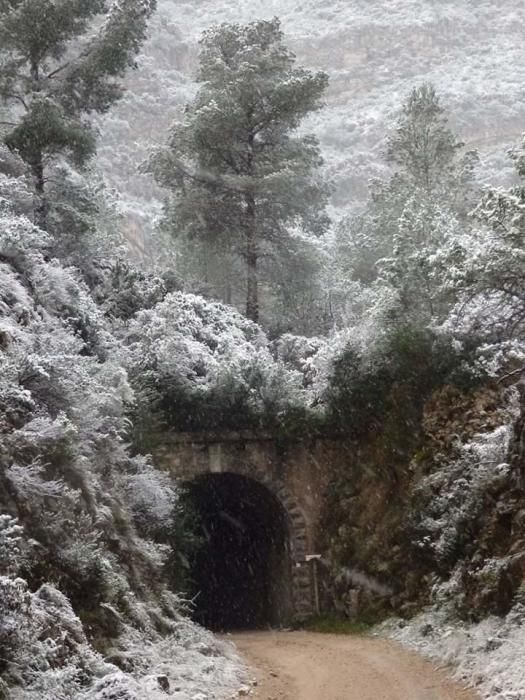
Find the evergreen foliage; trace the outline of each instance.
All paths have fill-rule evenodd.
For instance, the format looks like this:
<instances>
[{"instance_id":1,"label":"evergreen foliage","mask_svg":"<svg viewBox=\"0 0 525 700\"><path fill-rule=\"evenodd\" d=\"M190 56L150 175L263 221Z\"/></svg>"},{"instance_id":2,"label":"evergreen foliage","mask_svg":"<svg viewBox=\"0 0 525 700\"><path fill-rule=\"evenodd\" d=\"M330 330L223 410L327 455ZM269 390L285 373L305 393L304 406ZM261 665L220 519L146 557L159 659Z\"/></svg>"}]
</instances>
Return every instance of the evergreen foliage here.
<instances>
[{"instance_id":1,"label":"evergreen foliage","mask_svg":"<svg viewBox=\"0 0 525 700\"><path fill-rule=\"evenodd\" d=\"M129 325L127 338L129 373L139 392L139 402L149 421L145 427L137 419L137 431L145 434L153 430L151 422L157 413L158 426L181 430L267 428L277 429L286 423L288 414L305 416L308 398L303 386L303 375L272 356L270 344L261 329L232 309L183 292L168 295L152 309L139 311Z\"/></svg>"},{"instance_id":2,"label":"evergreen foliage","mask_svg":"<svg viewBox=\"0 0 525 700\"><path fill-rule=\"evenodd\" d=\"M519 147L510 152L510 156L516 172L517 184L509 188L487 188L474 212L475 219L481 226L473 235L465 255L466 264L462 279L465 294L471 298L475 295L481 305L486 304L492 307L495 339L524 339L525 329L525 140Z\"/></svg>"},{"instance_id":3,"label":"evergreen foliage","mask_svg":"<svg viewBox=\"0 0 525 700\"><path fill-rule=\"evenodd\" d=\"M313 137L298 135L297 129L305 116L318 108L327 83L327 75L295 67L294 55L285 47L278 20L257 22L247 25L221 25L206 32L201 42L199 78L202 85L194 101L187 106L183 121L175 125L171 133L168 148L162 149L151 159L150 167L160 185L171 189L172 195L167 212L168 225L178 234L212 242L220 239L223 249L243 258L247 277L246 309L247 317L256 322L259 317L259 260L271 250L278 255L279 247L285 247L294 227L317 236L325 230L328 221L324 211L328 190L316 171L322 166L318 143Z\"/></svg>"},{"instance_id":4,"label":"evergreen foliage","mask_svg":"<svg viewBox=\"0 0 525 700\"><path fill-rule=\"evenodd\" d=\"M0 99L12 106L12 116L4 140L10 149L21 157L31 170L38 201L37 222L43 229L47 226L48 204L46 197L46 168L60 155L79 165L84 164L95 151L95 134L86 116L93 112L105 112L122 94L121 80L126 70L134 65L134 59L144 38L147 20L155 6L154 0L121 0L111 3L101 0L59 0L7 1L0 3Z\"/></svg>"},{"instance_id":5,"label":"evergreen foliage","mask_svg":"<svg viewBox=\"0 0 525 700\"><path fill-rule=\"evenodd\" d=\"M467 213L474 201L473 170L477 157L475 152L463 152L463 145L448 126L446 114L432 85L423 85L412 91L403 106L394 131L387 139L386 159L396 169L389 180L372 182L368 205L361 215L343 221L337 233L334 253L336 272L343 295L363 296L363 290L389 289L397 314L401 319L410 317L424 324L444 320L455 297L455 283L451 277L461 256L461 238L471 225Z\"/></svg>"},{"instance_id":6,"label":"evergreen foliage","mask_svg":"<svg viewBox=\"0 0 525 700\"><path fill-rule=\"evenodd\" d=\"M107 112L123 93L123 74L135 65L155 0L0 0L0 92L3 128L0 149L0 684L0 697L10 685L20 699L160 697L142 677L153 667L168 667L177 678L176 654L198 646L196 655L209 670L211 641L180 618L180 604L170 587L184 584L184 567L198 543L197 526L170 475L158 472L141 449L151 445L160 430L272 430L275 437L327 434L357 442L354 466L330 482L334 560L367 554L376 546L347 528L360 495L354 492L373 473L375 492L397 483L402 497L384 548L396 543L396 569L405 550L428 576L450 576L468 554L486 502L508 488L516 499L519 489L506 462L518 402L504 395L513 411L495 413L479 428L456 423L444 442L429 415L428 407L460 395L459 406L483 416L500 395L492 386L485 402L471 390L494 379L511 383L522 375L525 362L525 144L511 153L518 181L512 187L474 191L475 153L465 153L431 84L411 91L386 142L385 157L392 176L372 182L369 201L361 215L342 222L332 239L326 213L329 190L319 170L323 165L318 141L302 132L303 119L320 109L328 78L297 66L284 41L278 20L216 25L201 39L199 90L164 147L150 159L149 170L170 193L163 227L178 237L176 274L165 264L154 270L130 261L120 230L115 199L88 164L97 147L93 116ZM503 581L483 552L472 577ZM103 659L93 646L118 658L121 669ZM369 560L374 574L385 575L384 561ZM219 286L230 305L209 301ZM518 588L511 582L504 601L508 609ZM246 293L246 316L232 307ZM269 334L257 324L263 304ZM411 494L415 473L429 471ZM205 296L183 290L189 284Z\"/></svg>"},{"instance_id":7,"label":"evergreen foliage","mask_svg":"<svg viewBox=\"0 0 525 700\"><path fill-rule=\"evenodd\" d=\"M425 403L435 390L444 385L456 386L463 390L468 389L482 381L482 375L476 368L473 349L455 348L453 338L437 335L417 325L397 325L372 348L366 348L364 353L350 343L335 359L325 396L329 418L343 433L362 438L369 434L377 435L394 427L397 434L389 435L385 438L398 448L404 436L409 437L408 443L416 444L421 426L422 411Z\"/></svg>"},{"instance_id":8,"label":"evergreen foliage","mask_svg":"<svg viewBox=\"0 0 525 700\"><path fill-rule=\"evenodd\" d=\"M413 90L404 105L393 134L387 139L386 160L399 170L409 181L412 187L424 189L429 192L445 188L449 190L458 183L458 157L464 144L460 142L448 126L444 110L432 85L424 84Z\"/></svg>"}]
</instances>

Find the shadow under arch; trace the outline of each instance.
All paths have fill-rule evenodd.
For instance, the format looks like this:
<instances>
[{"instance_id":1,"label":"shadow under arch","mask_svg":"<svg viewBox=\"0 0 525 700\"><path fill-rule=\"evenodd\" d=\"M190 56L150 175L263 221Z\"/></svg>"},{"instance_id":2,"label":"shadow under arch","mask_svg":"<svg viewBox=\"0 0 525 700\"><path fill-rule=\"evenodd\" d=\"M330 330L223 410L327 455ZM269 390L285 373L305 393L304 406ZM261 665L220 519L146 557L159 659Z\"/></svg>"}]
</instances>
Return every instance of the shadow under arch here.
<instances>
[{"instance_id":1,"label":"shadow under arch","mask_svg":"<svg viewBox=\"0 0 525 700\"><path fill-rule=\"evenodd\" d=\"M301 513L283 486L234 472L203 473L185 482L186 497L196 518L197 531L201 544L191 562L190 573L190 588L195 602L194 619L210 629L217 630L250 629L288 624L298 612L298 597L304 606L309 594L308 570L301 566L306 552L306 532Z\"/></svg>"}]
</instances>

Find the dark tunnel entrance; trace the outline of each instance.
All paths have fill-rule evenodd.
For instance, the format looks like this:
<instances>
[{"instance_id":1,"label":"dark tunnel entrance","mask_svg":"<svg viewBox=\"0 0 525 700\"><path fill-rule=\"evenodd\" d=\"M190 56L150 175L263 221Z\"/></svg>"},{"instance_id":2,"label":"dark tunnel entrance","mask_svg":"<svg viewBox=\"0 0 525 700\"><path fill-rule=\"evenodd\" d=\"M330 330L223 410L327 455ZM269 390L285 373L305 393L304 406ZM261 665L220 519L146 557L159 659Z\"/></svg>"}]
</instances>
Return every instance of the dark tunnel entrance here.
<instances>
[{"instance_id":1,"label":"dark tunnel entrance","mask_svg":"<svg viewBox=\"0 0 525 700\"><path fill-rule=\"evenodd\" d=\"M204 475L187 485L188 498L196 517L197 531L200 536L200 545L191 563L191 586L195 604L194 619L212 630L250 629L283 624L291 615L291 566L287 517L283 506L267 488L253 479L230 473Z\"/></svg>"}]
</instances>

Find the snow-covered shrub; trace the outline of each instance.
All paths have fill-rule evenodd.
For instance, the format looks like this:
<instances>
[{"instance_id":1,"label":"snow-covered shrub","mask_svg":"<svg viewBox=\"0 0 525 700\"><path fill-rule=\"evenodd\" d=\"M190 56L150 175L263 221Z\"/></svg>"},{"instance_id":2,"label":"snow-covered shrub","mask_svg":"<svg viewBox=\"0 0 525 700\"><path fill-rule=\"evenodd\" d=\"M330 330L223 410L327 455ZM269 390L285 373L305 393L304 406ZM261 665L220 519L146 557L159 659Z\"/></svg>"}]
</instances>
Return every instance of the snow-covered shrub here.
<instances>
[{"instance_id":1,"label":"snow-covered shrub","mask_svg":"<svg viewBox=\"0 0 525 700\"><path fill-rule=\"evenodd\" d=\"M0 581L0 642L2 674L12 688L9 697L27 700L64 700L76 697L90 677L107 673L110 668L89 645L81 622L75 615L67 598L53 586L45 584L34 593L30 592L24 580L1 576Z\"/></svg>"},{"instance_id":2,"label":"snow-covered shrub","mask_svg":"<svg viewBox=\"0 0 525 700\"><path fill-rule=\"evenodd\" d=\"M83 626L73 610L88 624L91 636L107 646L135 616L129 602L145 596L151 601L143 614L159 620L153 600L165 590L162 574L166 547L150 540L170 524L177 499L168 477L157 473L147 459L130 455L126 441L130 428L128 413L134 399L117 341L102 308L98 307L78 272L49 256L51 238L4 201L0 208L0 505L4 514L0 520L0 574L2 578L2 606L0 613L1 655L13 698L72 699L89 685L93 677L108 671L88 644Z\"/></svg>"},{"instance_id":3,"label":"snow-covered shrub","mask_svg":"<svg viewBox=\"0 0 525 700\"><path fill-rule=\"evenodd\" d=\"M32 594L23 579L0 576L0 667L2 678L9 688L0 684L0 689L9 693L9 700L162 700L169 695L179 700L198 696L208 700L231 697L231 693L245 680L243 667L231 645L216 640L212 635L179 616L175 620L173 608L164 634L157 633L150 620L162 617L164 613L135 600L136 610L142 609L144 624L138 629L120 620L121 634L109 654L110 662L106 661L89 644L81 621L74 613L66 597L54 587L47 584ZM119 612L107 606L114 625L119 618Z\"/></svg>"},{"instance_id":4,"label":"snow-covered shrub","mask_svg":"<svg viewBox=\"0 0 525 700\"><path fill-rule=\"evenodd\" d=\"M387 420L396 419L400 434L417 435L424 401L436 387L448 382L467 386L477 380L469 365L468 356L449 338L417 325L399 323L368 346L351 339L342 352L333 359L324 399L331 421L354 434L370 431L371 427L380 428ZM401 437L399 433L390 439Z\"/></svg>"},{"instance_id":5,"label":"snow-covered shrub","mask_svg":"<svg viewBox=\"0 0 525 700\"><path fill-rule=\"evenodd\" d=\"M172 291L178 286L176 280L170 279L169 275L158 275L151 272L139 270L123 258L117 258L109 261L105 261L103 266L99 268L97 282L94 286L93 292L98 303L108 317L115 320L128 321L139 311L152 308L164 298L168 292Z\"/></svg>"},{"instance_id":6,"label":"snow-covered shrub","mask_svg":"<svg viewBox=\"0 0 525 700\"><path fill-rule=\"evenodd\" d=\"M33 270L34 266L42 261L42 253L46 251L51 244L51 240L48 234L35 226L26 217L15 215L5 202L0 214L1 218L0 235L0 253L2 261L10 263L17 273L23 272L27 274Z\"/></svg>"},{"instance_id":7,"label":"snow-covered shrub","mask_svg":"<svg viewBox=\"0 0 525 700\"><path fill-rule=\"evenodd\" d=\"M322 372L319 361L320 357L329 350L332 359L339 348L336 337L327 338L298 336L287 333L281 336L273 342L273 349L277 359L290 369L301 372L303 376L303 385L305 389L311 389L313 403L317 398L316 391L319 387Z\"/></svg>"},{"instance_id":8,"label":"snow-covered shrub","mask_svg":"<svg viewBox=\"0 0 525 700\"><path fill-rule=\"evenodd\" d=\"M476 338L481 346L481 358L495 374L509 367L514 368L519 361L523 366L525 330L525 307L524 303L525 277L525 141L510 153L518 182L511 188L488 187L484 189L477 205L471 215L473 225L464 230L449 255L450 283L456 289L457 300L444 323L445 328L463 341Z\"/></svg>"},{"instance_id":9,"label":"snow-covered shrub","mask_svg":"<svg viewBox=\"0 0 525 700\"><path fill-rule=\"evenodd\" d=\"M15 211L18 214L29 214L33 207L34 194L33 194L29 177L27 177L26 168L22 160L15 154L8 149L2 141L0 144L0 209Z\"/></svg>"},{"instance_id":10,"label":"snow-covered shrub","mask_svg":"<svg viewBox=\"0 0 525 700\"><path fill-rule=\"evenodd\" d=\"M7 514L0 514L0 575L15 574L20 568L22 564L24 554L25 544L23 536L23 527L19 525L17 519Z\"/></svg>"},{"instance_id":11,"label":"snow-covered shrub","mask_svg":"<svg viewBox=\"0 0 525 700\"><path fill-rule=\"evenodd\" d=\"M170 294L153 309L140 311L130 323L128 337L130 374L134 382L142 384L142 395L161 408L164 420L173 428L187 429L222 426L238 428L264 424L273 421L275 425L291 410L302 407L305 402L302 375L272 356L268 340L259 327L246 319L233 309L195 296L179 292Z\"/></svg>"},{"instance_id":12,"label":"snow-covered shrub","mask_svg":"<svg viewBox=\"0 0 525 700\"><path fill-rule=\"evenodd\" d=\"M125 497L139 531L146 535L165 534L171 527L178 500L178 495L174 487L173 481L169 474L160 472L154 468L148 460L138 457L132 461L130 467L131 471L123 477L123 485Z\"/></svg>"},{"instance_id":13,"label":"snow-covered shrub","mask_svg":"<svg viewBox=\"0 0 525 700\"><path fill-rule=\"evenodd\" d=\"M519 547L521 529L519 511L515 501L517 489L516 455L513 451L520 428L520 399L516 389L501 390L497 385L463 396L449 391L435 397L437 402L429 406L424 422L428 441L425 450L414 456L410 471L419 478L413 484L411 511L408 515L407 537L412 541L412 555L418 569L425 574L430 596L437 608L467 619L479 619L488 614L506 614L519 598L519 588L522 581Z\"/></svg>"},{"instance_id":14,"label":"snow-covered shrub","mask_svg":"<svg viewBox=\"0 0 525 700\"><path fill-rule=\"evenodd\" d=\"M95 684L91 693L81 697L77 700L104 700L114 698L107 690L120 688L124 699L164 700L167 696L164 688L169 688L169 696L177 700L196 698L204 700L218 700L232 697L232 689L237 689L246 681L245 674L233 646L227 642L217 640L211 633L195 626L187 620L182 618L172 625L171 631L162 639L152 638L148 639L130 628L122 635L120 648L115 651L114 658L129 669L133 669L132 674L120 674L109 676Z\"/></svg>"},{"instance_id":15,"label":"snow-covered shrub","mask_svg":"<svg viewBox=\"0 0 525 700\"><path fill-rule=\"evenodd\" d=\"M458 444L455 456L437 456L433 471L418 483L416 495L419 508L415 527L418 548L432 558L439 569L445 571L453 565L461 554L466 543L470 541L473 525L480 514L491 489L506 482L509 476L508 451L513 432L514 411L509 408L508 422L489 433L481 434L464 444Z\"/></svg>"},{"instance_id":16,"label":"snow-covered shrub","mask_svg":"<svg viewBox=\"0 0 525 700\"><path fill-rule=\"evenodd\" d=\"M428 609L408 622L397 620L386 623L380 632L393 638L415 651L424 654L436 662L447 665L453 669L456 680L475 688L480 697L489 700L521 700L525 695L525 675L523 671L523 650L525 643L525 608L519 604L504 617L489 617L475 624L458 621L438 606Z\"/></svg>"}]
</instances>

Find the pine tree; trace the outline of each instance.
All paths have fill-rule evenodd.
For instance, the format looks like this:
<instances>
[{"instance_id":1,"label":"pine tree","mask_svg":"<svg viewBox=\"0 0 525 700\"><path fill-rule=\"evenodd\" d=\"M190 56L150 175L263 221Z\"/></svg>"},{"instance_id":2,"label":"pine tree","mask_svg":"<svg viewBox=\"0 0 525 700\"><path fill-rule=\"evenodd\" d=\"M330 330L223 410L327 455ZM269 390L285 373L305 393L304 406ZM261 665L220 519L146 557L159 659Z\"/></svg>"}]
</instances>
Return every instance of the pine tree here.
<instances>
[{"instance_id":1,"label":"pine tree","mask_svg":"<svg viewBox=\"0 0 525 700\"><path fill-rule=\"evenodd\" d=\"M429 192L438 188L451 187L470 174L471 153L464 162L459 157L464 145L449 127L445 111L441 104L433 86L427 83L413 89L402 109L395 132L388 138L386 154L387 161L397 167L410 183Z\"/></svg>"},{"instance_id":2,"label":"pine tree","mask_svg":"<svg viewBox=\"0 0 525 700\"><path fill-rule=\"evenodd\" d=\"M9 104L11 116L3 139L8 147L22 158L31 171L38 200L36 219L39 226L46 227L48 204L46 200L46 169L58 156L65 156L77 165L84 164L95 151L95 132L86 117L93 112L104 113L121 95L123 89L120 80L127 69L135 65L134 59L144 39L147 21L155 6L154 0L7 0L0 0L0 99Z\"/></svg>"},{"instance_id":3,"label":"pine tree","mask_svg":"<svg viewBox=\"0 0 525 700\"><path fill-rule=\"evenodd\" d=\"M224 248L243 258L247 276L246 314L256 322L259 317L259 262L264 254L286 244L292 228L297 227L310 234L322 233L327 224L325 209L327 189L317 174L322 163L317 142L313 137L297 134L297 128L304 117L320 107L320 101L327 84L325 73L313 73L295 66L295 56L284 46L279 20L269 21L258 21L247 25L223 24L206 32L201 42L199 81L203 83L194 101L187 106L183 121L175 125L167 148L154 155L149 166L159 183L171 190L172 196L167 212L168 222L174 233L192 238L221 241Z\"/></svg>"},{"instance_id":4,"label":"pine tree","mask_svg":"<svg viewBox=\"0 0 525 700\"><path fill-rule=\"evenodd\" d=\"M480 308L493 308L491 323L493 335L501 339L514 338L525 339L525 140L509 154L515 168L517 183L509 188L489 187L484 190L480 201L474 212L475 219L481 226L474 231L464 255L465 262L459 282L468 298L478 298Z\"/></svg>"},{"instance_id":5,"label":"pine tree","mask_svg":"<svg viewBox=\"0 0 525 700\"><path fill-rule=\"evenodd\" d=\"M448 124L447 116L433 87L425 84L412 90L402 107L394 129L387 140L386 159L395 170L388 180L377 180L372 183L368 205L362 214L343 221L337 232L335 251L336 264L340 276L367 287L373 284L380 278L394 286L401 296L403 310L424 308L432 316L443 314L452 296L444 288L445 258L455 247L454 241L461 229L468 230L471 223L466 216L474 204L473 170L477 160L477 153L463 150L463 145Z\"/></svg>"}]
</instances>

